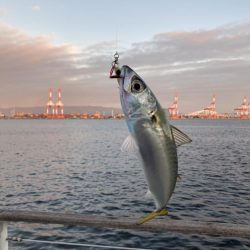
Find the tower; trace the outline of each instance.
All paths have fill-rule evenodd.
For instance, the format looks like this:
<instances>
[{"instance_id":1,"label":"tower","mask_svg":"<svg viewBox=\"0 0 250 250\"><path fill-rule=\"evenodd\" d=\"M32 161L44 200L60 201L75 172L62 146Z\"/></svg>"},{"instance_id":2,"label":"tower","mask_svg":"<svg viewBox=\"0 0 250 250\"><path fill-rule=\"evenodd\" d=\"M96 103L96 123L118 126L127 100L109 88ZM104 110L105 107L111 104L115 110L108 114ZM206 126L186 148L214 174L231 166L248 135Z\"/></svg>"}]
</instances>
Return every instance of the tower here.
<instances>
[{"instance_id":1,"label":"tower","mask_svg":"<svg viewBox=\"0 0 250 250\"><path fill-rule=\"evenodd\" d=\"M168 109L170 116L170 118L174 119L178 119L179 117L178 102L178 97L177 93L174 97L174 100L172 104Z\"/></svg>"},{"instance_id":2,"label":"tower","mask_svg":"<svg viewBox=\"0 0 250 250\"><path fill-rule=\"evenodd\" d=\"M239 107L234 109L235 112L237 117L242 118L240 119L244 119L248 117L249 115L249 106L250 106L248 102L247 101L246 95L243 99L243 101Z\"/></svg>"},{"instance_id":3,"label":"tower","mask_svg":"<svg viewBox=\"0 0 250 250\"><path fill-rule=\"evenodd\" d=\"M216 111L216 99L215 95L213 95L212 100L210 104L210 105L205 108L204 109L205 112L207 113L208 117L215 116L217 114Z\"/></svg>"},{"instance_id":4,"label":"tower","mask_svg":"<svg viewBox=\"0 0 250 250\"><path fill-rule=\"evenodd\" d=\"M57 100L55 107L56 105L56 115L64 115L64 104L62 102L61 90L59 87L58 92L58 102Z\"/></svg>"},{"instance_id":5,"label":"tower","mask_svg":"<svg viewBox=\"0 0 250 250\"><path fill-rule=\"evenodd\" d=\"M54 104L52 100L52 88L50 88L49 91L49 99L47 103L47 113L46 111L47 115L54 115L55 110L54 109Z\"/></svg>"}]
</instances>

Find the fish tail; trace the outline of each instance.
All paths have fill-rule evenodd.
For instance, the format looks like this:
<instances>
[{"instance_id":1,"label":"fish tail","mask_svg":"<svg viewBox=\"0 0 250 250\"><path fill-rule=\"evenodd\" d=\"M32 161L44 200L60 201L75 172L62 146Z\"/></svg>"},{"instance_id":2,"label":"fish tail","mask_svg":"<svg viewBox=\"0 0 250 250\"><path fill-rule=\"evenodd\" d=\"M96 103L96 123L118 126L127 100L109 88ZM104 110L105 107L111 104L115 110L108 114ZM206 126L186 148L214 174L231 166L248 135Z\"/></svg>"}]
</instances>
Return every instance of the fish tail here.
<instances>
[{"instance_id":1,"label":"fish tail","mask_svg":"<svg viewBox=\"0 0 250 250\"><path fill-rule=\"evenodd\" d=\"M137 222L137 225L140 225L148 221L153 219L157 216L164 216L168 215L168 212L166 208L164 208L159 210L158 210L151 213L145 217L141 219Z\"/></svg>"}]
</instances>

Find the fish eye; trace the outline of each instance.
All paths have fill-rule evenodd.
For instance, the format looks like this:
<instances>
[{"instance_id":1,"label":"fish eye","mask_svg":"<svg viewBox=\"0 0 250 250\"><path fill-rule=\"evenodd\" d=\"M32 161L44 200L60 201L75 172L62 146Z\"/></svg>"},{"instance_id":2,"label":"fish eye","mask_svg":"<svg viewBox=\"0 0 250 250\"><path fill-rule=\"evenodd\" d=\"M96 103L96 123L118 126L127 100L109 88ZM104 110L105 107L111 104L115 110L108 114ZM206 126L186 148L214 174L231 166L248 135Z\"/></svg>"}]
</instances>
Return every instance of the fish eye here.
<instances>
[{"instance_id":1,"label":"fish eye","mask_svg":"<svg viewBox=\"0 0 250 250\"><path fill-rule=\"evenodd\" d=\"M137 79L136 79L132 81L131 88L131 92L134 93L138 93L142 92L145 88L145 87L141 80Z\"/></svg>"}]
</instances>

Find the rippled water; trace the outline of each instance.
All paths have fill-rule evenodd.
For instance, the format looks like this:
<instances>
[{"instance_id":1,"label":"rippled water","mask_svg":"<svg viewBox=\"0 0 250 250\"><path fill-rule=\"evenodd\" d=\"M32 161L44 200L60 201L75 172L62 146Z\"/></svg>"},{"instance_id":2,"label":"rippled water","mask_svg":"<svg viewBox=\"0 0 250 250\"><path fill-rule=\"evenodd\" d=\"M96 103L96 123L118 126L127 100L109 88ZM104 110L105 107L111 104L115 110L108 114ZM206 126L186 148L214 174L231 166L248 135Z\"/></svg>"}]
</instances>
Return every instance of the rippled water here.
<instances>
[{"instance_id":1,"label":"rippled water","mask_svg":"<svg viewBox=\"0 0 250 250\"><path fill-rule=\"evenodd\" d=\"M155 209L153 202L144 197L147 189L141 166L135 155L120 152L119 148L128 134L126 126L124 121L103 120L0 120L0 155L1 159L0 172L0 209L18 209L65 212L107 216L140 218ZM169 204L170 216L160 219L246 224L250 224L250 121L225 121L181 120L172 123L185 132L193 139L193 143L179 147L179 169L182 179L177 186ZM229 238L179 234L173 233L149 233L143 232L101 229L68 226L27 224L19 223L10 225L9 232L11 236L18 235L25 238L51 240L58 240L70 242L101 244L157 249L250 249L250 241L237 238ZM34 243L10 243L11 249L78 249L80 248L60 247Z\"/></svg>"}]
</instances>

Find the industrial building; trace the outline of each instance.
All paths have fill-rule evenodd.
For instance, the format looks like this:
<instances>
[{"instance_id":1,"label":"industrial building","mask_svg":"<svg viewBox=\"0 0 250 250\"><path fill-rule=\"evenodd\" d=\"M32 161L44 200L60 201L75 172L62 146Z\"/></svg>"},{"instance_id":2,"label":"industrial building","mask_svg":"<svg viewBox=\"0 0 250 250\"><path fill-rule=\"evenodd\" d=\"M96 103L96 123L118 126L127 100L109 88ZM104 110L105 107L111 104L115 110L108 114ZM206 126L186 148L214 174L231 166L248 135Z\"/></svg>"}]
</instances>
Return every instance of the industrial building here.
<instances>
[{"instance_id":1,"label":"industrial building","mask_svg":"<svg viewBox=\"0 0 250 250\"><path fill-rule=\"evenodd\" d=\"M50 88L49 91L49 96L48 101L46 107L47 107L46 112L46 114L47 118L52 119L61 119L65 118L64 115L64 105L62 101L62 96L60 87L58 90L58 99L55 105L52 99L52 88Z\"/></svg>"}]
</instances>

